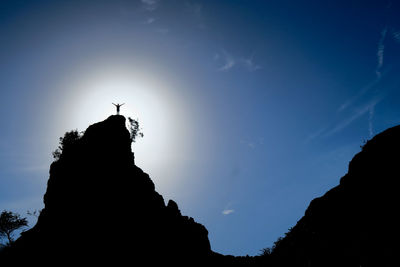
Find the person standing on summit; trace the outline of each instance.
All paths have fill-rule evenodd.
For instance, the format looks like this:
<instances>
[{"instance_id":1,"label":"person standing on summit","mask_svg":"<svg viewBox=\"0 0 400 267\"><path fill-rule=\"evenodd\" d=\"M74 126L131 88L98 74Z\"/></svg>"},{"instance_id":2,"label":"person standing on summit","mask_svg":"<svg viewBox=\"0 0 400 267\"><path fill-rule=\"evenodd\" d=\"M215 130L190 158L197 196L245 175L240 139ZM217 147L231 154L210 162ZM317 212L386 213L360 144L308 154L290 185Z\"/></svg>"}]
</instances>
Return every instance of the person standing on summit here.
<instances>
[{"instance_id":1,"label":"person standing on summit","mask_svg":"<svg viewBox=\"0 0 400 267\"><path fill-rule=\"evenodd\" d=\"M117 104L111 103L116 106L117 111L117 115L119 115L120 111L120 107L123 105L124 105L124 103L122 104Z\"/></svg>"}]
</instances>

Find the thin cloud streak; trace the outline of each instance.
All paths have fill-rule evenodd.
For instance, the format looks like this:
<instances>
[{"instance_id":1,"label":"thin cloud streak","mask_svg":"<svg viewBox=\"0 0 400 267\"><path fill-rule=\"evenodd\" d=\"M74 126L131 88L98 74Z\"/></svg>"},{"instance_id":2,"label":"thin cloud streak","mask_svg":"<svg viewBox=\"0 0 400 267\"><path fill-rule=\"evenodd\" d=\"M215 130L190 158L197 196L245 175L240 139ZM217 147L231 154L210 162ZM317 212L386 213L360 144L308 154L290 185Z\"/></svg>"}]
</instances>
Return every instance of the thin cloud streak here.
<instances>
[{"instance_id":1,"label":"thin cloud streak","mask_svg":"<svg viewBox=\"0 0 400 267\"><path fill-rule=\"evenodd\" d=\"M375 112L375 108L378 103L384 98L382 97L378 97L371 101L367 104L358 109L350 116L342 120L338 123L331 127L325 127L320 129L306 138L304 142L308 143L318 138L326 138L338 133L350 125L355 121L364 115L369 113L368 122L368 131L371 138L374 132L373 129L373 119Z\"/></svg>"},{"instance_id":2,"label":"thin cloud streak","mask_svg":"<svg viewBox=\"0 0 400 267\"><path fill-rule=\"evenodd\" d=\"M338 108L338 112L342 112L350 106L362 96L379 83L383 76L384 76L385 72L382 72L382 69L384 61L384 55L385 47L384 43L388 30L386 25L382 30L381 32L381 36L378 42L378 48L376 53L377 59L377 64L375 70L375 72L376 76L374 80L365 86L354 96L347 100ZM399 39L400 37L400 31L399 33ZM394 34L394 38L396 38Z\"/></svg>"},{"instance_id":3,"label":"thin cloud streak","mask_svg":"<svg viewBox=\"0 0 400 267\"><path fill-rule=\"evenodd\" d=\"M345 101L338 109L338 112L341 112L348 108L350 106L355 102L361 97L367 93L367 92L378 84L381 79L381 77L386 73L382 73L380 77L377 77L371 82L365 86L354 96Z\"/></svg>"},{"instance_id":4,"label":"thin cloud streak","mask_svg":"<svg viewBox=\"0 0 400 267\"><path fill-rule=\"evenodd\" d=\"M356 112L351 116L342 121L335 126L331 129L322 134L322 137L328 137L333 135L334 134L339 132L356 120L368 112L376 106L376 105L383 99L379 98L372 101L360 109L356 110Z\"/></svg>"},{"instance_id":5,"label":"thin cloud streak","mask_svg":"<svg viewBox=\"0 0 400 267\"><path fill-rule=\"evenodd\" d=\"M309 143L315 139L321 136L327 129L326 127L324 128L322 128L313 133L309 135L308 135L304 142L305 144Z\"/></svg>"},{"instance_id":6,"label":"thin cloud streak","mask_svg":"<svg viewBox=\"0 0 400 267\"><path fill-rule=\"evenodd\" d=\"M381 69L383 65L384 55L385 46L384 43L387 31L387 27L385 27L381 32L381 36L378 43L378 49L376 54L377 56L377 64L375 72L376 72L377 78L381 78Z\"/></svg>"},{"instance_id":7,"label":"thin cloud streak","mask_svg":"<svg viewBox=\"0 0 400 267\"><path fill-rule=\"evenodd\" d=\"M318 137L327 137L331 136L336 133L337 133L368 112L369 113L368 122L368 126L369 136L372 137L373 133L373 119L375 111L375 106L380 102L382 98L378 98L373 100L366 105L359 109L351 116L343 120L332 128L327 130L326 128L318 131L314 134L308 137L306 140L308 142ZM383 66L384 60L385 45L384 44L388 29L386 25L381 31L376 54L377 58L377 64L375 70L376 76L374 80L362 88L356 95L351 98L347 100L338 108L337 112L342 112L349 107L361 97L363 96L378 84L382 78L382 76L385 74L381 72Z\"/></svg>"},{"instance_id":8,"label":"thin cloud streak","mask_svg":"<svg viewBox=\"0 0 400 267\"><path fill-rule=\"evenodd\" d=\"M374 133L373 126L373 119L375 111L375 105L373 106L369 109L369 137L372 138Z\"/></svg>"}]
</instances>

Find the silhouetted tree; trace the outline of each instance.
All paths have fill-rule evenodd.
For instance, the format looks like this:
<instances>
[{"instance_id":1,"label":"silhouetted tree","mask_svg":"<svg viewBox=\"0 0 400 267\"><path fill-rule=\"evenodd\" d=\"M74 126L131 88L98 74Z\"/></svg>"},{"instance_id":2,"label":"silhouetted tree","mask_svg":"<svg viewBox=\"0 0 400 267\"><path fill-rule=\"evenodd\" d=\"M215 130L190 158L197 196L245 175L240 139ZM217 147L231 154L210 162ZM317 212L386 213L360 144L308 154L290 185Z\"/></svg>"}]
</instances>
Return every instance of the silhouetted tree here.
<instances>
[{"instance_id":1,"label":"silhouetted tree","mask_svg":"<svg viewBox=\"0 0 400 267\"><path fill-rule=\"evenodd\" d=\"M79 139L81 138L82 134L83 133L80 133L76 130L71 130L73 131L66 132L64 136L59 138L59 147L52 153L54 158L57 159L59 159L63 151L73 144L74 143Z\"/></svg>"},{"instance_id":2,"label":"silhouetted tree","mask_svg":"<svg viewBox=\"0 0 400 267\"><path fill-rule=\"evenodd\" d=\"M4 238L4 237L8 239L8 244L11 244L13 241L13 232L18 229L19 229L28 225L27 220L26 218L21 218L19 214L4 210L1 214L0 217L0 237Z\"/></svg>"},{"instance_id":3,"label":"silhouetted tree","mask_svg":"<svg viewBox=\"0 0 400 267\"><path fill-rule=\"evenodd\" d=\"M128 118L129 124L129 128L131 140L133 142L135 142L137 136L142 137L145 135L141 132L140 126L139 128L139 123L138 121L133 119L129 117Z\"/></svg>"}]
</instances>

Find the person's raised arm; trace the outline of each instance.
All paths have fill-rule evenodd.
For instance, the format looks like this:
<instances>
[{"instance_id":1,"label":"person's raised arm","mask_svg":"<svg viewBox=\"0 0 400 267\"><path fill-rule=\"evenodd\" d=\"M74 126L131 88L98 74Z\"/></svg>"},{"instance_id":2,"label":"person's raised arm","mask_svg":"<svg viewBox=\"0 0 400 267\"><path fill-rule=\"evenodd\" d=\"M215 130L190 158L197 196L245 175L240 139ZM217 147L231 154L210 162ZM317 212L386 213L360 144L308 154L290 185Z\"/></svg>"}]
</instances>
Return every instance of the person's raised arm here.
<instances>
[{"instance_id":1,"label":"person's raised arm","mask_svg":"<svg viewBox=\"0 0 400 267\"><path fill-rule=\"evenodd\" d=\"M113 105L118 106L116 104L112 103Z\"/></svg>"},{"instance_id":2,"label":"person's raised arm","mask_svg":"<svg viewBox=\"0 0 400 267\"><path fill-rule=\"evenodd\" d=\"M123 104L119 105L121 106L125 104L124 102Z\"/></svg>"}]
</instances>

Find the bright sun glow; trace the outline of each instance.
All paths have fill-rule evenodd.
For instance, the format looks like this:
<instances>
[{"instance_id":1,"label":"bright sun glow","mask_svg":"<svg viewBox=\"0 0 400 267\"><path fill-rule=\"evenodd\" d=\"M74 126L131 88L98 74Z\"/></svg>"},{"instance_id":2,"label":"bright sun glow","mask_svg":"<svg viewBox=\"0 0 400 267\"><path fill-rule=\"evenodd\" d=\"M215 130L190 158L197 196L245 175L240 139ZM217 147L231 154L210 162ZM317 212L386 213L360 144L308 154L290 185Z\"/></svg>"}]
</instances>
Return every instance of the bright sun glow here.
<instances>
[{"instance_id":1,"label":"bright sun glow","mask_svg":"<svg viewBox=\"0 0 400 267\"><path fill-rule=\"evenodd\" d=\"M189 134L188 119L184 117L184 102L180 99L175 87L169 82L156 75L151 76L142 74L128 68L115 68L104 70L99 70L76 77L66 85L68 94L64 96L65 102L61 109L65 112L61 117L66 119L58 122L58 128L63 132L73 129L84 130L91 124L103 120L117 111L111 103L126 103L121 108L121 115L138 119L145 138L139 138L133 146L137 165L150 174L158 188L165 189L172 184L177 170L184 165L184 160Z\"/></svg>"}]
</instances>

